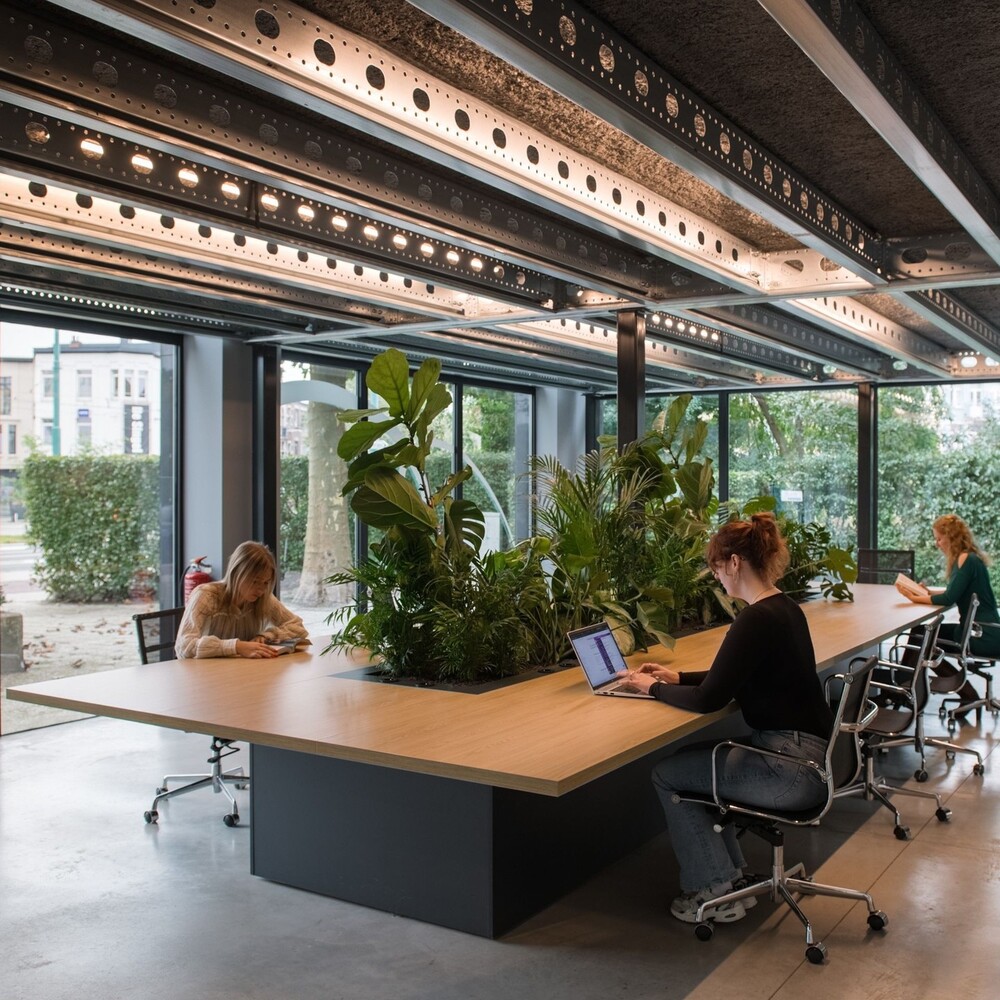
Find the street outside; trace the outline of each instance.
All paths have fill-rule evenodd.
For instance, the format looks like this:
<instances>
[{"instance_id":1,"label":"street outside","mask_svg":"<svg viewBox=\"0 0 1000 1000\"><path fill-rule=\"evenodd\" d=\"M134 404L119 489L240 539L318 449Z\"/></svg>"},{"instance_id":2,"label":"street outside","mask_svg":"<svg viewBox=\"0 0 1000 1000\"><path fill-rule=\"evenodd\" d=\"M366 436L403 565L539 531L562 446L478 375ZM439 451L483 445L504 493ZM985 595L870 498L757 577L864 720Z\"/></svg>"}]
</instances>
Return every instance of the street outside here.
<instances>
[{"instance_id":1,"label":"street outside","mask_svg":"<svg viewBox=\"0 0 1000 1000\"><path fill-rule=\"evenodd\" d=\"M33 569L40 557L40 552L25 539L25 522L0 519L0 578L6 598L4 612L20 612L23 617L23 670L0 674L0 735L86 718L83 714L10 700L6 694L8 687L135 665L139 663L133 615L154 609L156 605L144 599L111 604L102 603L86 604L52 602L33 580ZM311 634L324 633L327 609L302 609L286 603L301 615Z\"/></svg>"}]
</instances>

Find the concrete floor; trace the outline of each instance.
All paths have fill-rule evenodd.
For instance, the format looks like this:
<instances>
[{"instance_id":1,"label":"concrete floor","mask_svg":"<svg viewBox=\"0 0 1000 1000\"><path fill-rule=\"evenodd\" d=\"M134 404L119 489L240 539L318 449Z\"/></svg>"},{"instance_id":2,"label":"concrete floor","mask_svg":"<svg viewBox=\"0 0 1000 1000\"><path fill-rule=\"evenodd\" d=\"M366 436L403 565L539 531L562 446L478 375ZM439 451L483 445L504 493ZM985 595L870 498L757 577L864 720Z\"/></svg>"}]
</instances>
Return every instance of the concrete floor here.
<instances>
[{"instance_id":1,"label":"concrete floor","mask_svg":"<svg viewBox=\"0 0 1000 1000\"><path fill-rule=\"evenodd\" d=\"M819 880L869 889L891 920L883 934L868 931L863 904L811 898L804 903L830 953L826 966L807 964L800 924L764 898L742 923L719 927L712 942L702 943L666 912L676 886L676 865L664 835L624 859L499 941L485 940L266 882L249 874L249 829L224 827L222 797L200 792L163 805L159 826L146 826L141 818L162 772L200 769L207 738L98 717L0 738L0 996L5 1000L192 1000L536 1000L592 1000L661 998L815 1000L911 1000L952 995L972 1000L994 996L1000 970L1000 795L996 763L987 757L985 779L971 776L972 758L962 754L954 763L932 750L928 787L944 793L955 815L949 824L935 820L933 801L898 797L913 838L905 843L894 839L890 813L862 800L840 801L818 830L790 831L786 851L789 862L803 859ZM959 739L989 755L1000 736L1000 723L988 715L981 726L964 726ZM910 749L894 751L879 761L884 774L903 780L915 769L916 756ZM766 848L754 842L747 853L758 870L767 864ZM239 793L244 822L249 819L248 793Z\"/></svg>"}]
</instances>

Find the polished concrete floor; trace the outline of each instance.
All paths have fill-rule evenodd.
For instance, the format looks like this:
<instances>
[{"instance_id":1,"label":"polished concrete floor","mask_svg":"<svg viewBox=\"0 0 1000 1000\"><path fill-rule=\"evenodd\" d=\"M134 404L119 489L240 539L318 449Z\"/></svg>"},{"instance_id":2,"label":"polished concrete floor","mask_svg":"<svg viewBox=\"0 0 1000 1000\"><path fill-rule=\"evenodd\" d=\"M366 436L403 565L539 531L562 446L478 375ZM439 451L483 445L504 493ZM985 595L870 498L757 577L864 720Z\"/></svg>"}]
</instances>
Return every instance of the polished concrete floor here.
<instances>
[{"instance_id":1,"label":"polished concrete floor","mask_svg":"<svg viewBox=\"0 0 1000 1000\"><path fill-rule=\"evenodd\" d=\"M0 997L4 1000L236 1000L590 1000L662 998L913 1000L951 995L971 1000L996 996L1000 958L1000 756L991 753L1000 737L1000 723L988 714L980 726L964 726L958 739L986 756L986 777L972 777L972 758L931 751L927 786L943 793L954 815L949 824L936 820L933 802L899 796L912 839L894 839L890 813L860 799L840 801L819 829L789 832L786 857L806 860L819 880L869 889L891 920L886 932L869 932L863 904L813 898L803 903L830 952L825 966L807 964L801 925L764 898L742 923L719 927L706 944L666 913L677 871L665 836L658 837L497 942L481 939L266 882L249 874L249 828L224 826L222 797L200 792L166 804L158 826L145 826L142 817L160 773L199 769L207 739L109 719L91 719L0 738ZM882 756L884 774L905 781L917 760L909 748ZM752 844L747 853L758 868L768 859L763 845Z\"/></svg>"}]
</instances>

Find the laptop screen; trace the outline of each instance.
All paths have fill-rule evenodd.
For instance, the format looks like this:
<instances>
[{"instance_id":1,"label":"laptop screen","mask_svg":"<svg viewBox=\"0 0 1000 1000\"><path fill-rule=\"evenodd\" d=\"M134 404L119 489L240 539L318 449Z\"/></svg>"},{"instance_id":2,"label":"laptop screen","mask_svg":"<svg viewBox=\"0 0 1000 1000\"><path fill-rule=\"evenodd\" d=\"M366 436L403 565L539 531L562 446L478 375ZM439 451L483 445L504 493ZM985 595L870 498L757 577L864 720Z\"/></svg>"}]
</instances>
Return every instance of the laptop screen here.
<instances>
[{"instance_id":1,"label":"laptop screen","mask_svg":"<svg viewBox=\"0 0 1000 1000\"><path fill-rule=\"evenodd\" d=\"M591 685L595 690L614 680L617 673L627 667L626 663L609 626L604 622L572 631L568 635L577 658L583 669Z\"/></svg>"}]
</instances>

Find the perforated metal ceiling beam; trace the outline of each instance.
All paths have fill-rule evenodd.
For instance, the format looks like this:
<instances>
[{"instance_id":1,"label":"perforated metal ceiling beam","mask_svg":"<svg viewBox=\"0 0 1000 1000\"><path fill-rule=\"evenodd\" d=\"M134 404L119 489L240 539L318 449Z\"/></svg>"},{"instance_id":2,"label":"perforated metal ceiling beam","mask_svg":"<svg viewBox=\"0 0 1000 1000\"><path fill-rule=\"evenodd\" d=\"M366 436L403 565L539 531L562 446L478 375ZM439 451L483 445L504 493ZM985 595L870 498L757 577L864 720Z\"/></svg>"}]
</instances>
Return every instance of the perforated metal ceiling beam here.
<instances>
[{"instance_id":1,"label":"perforated metal ceiling beam","mask_svg":"<svg viewBox=\"0 0 1000 1000\"><path fill-rule=\"evenodd\" d=\"M753 247L638 185L614 176L601 166L489 106L473 94L460 92L368 42L290 3L273 2L266 9L238 0L214 0L210 11L198 6L136 0L90 0L86 11L129 34L365 133L482 181L491 187L540 204L551 213L662 260L669 260L704 276L749 291L758 286L767 261ZM835 260L844 270L808 267L814 285L804 286L803 273L786 275L800 294L856 290L882 283L875 275L880 254L874 235L800 180L761 152L752 171L744 163L753 156L741 140L723 157L753 190L757 183L776 192L754 208L784 204L784 224L797 239L803 218L813 217L832 237L815 256ZM694 142L707 165L722 154L711 152L734 141L715 132L717 121L707 109L712 134ZM77 10L74 0L50 0L52 4ZM687 128L687 104L677 129ZM732 177L722 187L728 195Z\"/></svg>"},{"instance_id":2,"label":"perforated metal ceiling beam","mask_svg":"<svg viewBox=\"0 0 1000 1000\"><path fill-rule=\"evenodd\" d=\"M362 213L373 223L414 229L472 253L501 253L508 268L542 269L554 278L666 300L679 289L701 287L704 295L721 287L676 266L500 195L472 185L464 174L435 171L432 163L419 164L310 118L300 117L184 71L120 43L77 31L0 3L7 24L0 46L4 58L0 94L22 116L43 115L52 135L44 142L25 130L32 120L15 121L10 110L0 132L0 148L33 162L54 163L87 179L135 192L237 214L244 207L241 201L218 198L217 188L205 189L177 181L179 169L225 173L242 180L273 187L301 200L317 200L331 208ZM104 147L101 155L82 155L78 144L87 136ZM132 168L131 156L152 154L145 172ZM312 237L337 239L320 222L310 229ZM281 224L265 209L260 209L260 224ZM72 145L60 138L60 125L72 132Z\"/></svg>"},{"instance_id":3,"label":"perforated metal ceiling beam","mask_svg":"<svg viewBox=\"0 0 1000 1000\"><path fill-rule=\"evenodd\" d=\"M671 76L584 7L567 0L535 0L523 3L506 0L409 0L415 6L458 31L576 103L589 110L742 205L770 221L796 239L875 285L883 285L881 241L876 233Z\"/></svg>"},{"instance_id":4,"label":"perforated metal ceiling beam","mask_svg":"<svg viewBox=\"0 0 1000 1000\"><path fill-rule=\"evenodd\" d=\"M1000 263L1000 203L925 98L853 0L757 0L775 20L880 135L994 262Z\"/></svg>"},{"instance_id":5,"label":"perforated metal ceiling beam","mask_svg":"<svg viewBox=\"0 0 1000 1000\"><path fill-rule=\"evenodd\" d=\"M909 293L900 297L910 309L930 320L950 334L967 348L982 353L995 361L1000 361L1000 331L953 297L937 289L927 292Z\"/></svg>"},{"instance_id":6,"label":"perforated metal ceiling beam","mask_svg":"<svg viewBox=\"0 0 1000 1000\"><path fill-rule=\"evenodd\" d=\"M776 310L819 324L828 330L839 331L848 338L870 343L874 349L887 356L903 361L919 370L945 379L952 375L948 354L944 349L904 326L850 298L838 297L798 300L783 300L774 304Z\"/></svg>"}]
</instances>

